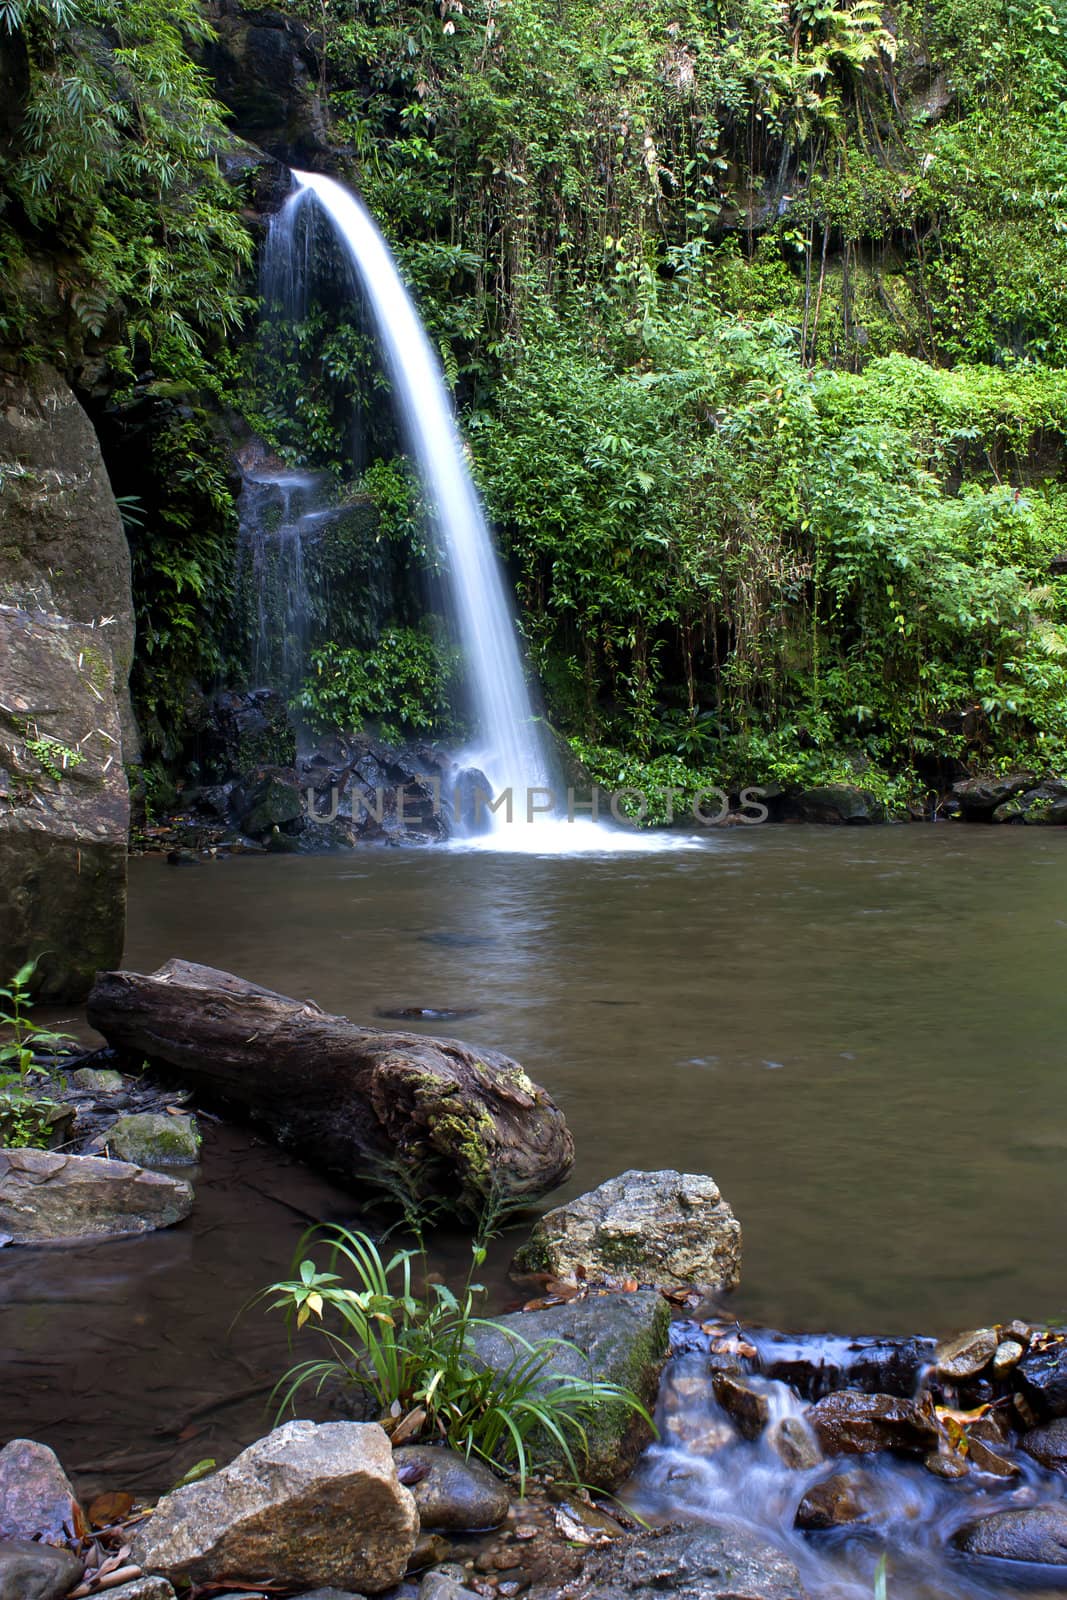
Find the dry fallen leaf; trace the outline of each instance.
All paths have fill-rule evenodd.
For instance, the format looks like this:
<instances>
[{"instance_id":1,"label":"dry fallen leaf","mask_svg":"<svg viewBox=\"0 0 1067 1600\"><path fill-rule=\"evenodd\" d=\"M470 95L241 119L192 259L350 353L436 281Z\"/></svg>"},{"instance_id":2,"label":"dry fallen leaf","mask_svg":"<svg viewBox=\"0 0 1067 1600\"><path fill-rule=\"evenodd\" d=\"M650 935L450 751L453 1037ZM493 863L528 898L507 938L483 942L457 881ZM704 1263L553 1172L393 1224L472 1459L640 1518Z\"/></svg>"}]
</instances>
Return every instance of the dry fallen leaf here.
<instances>
[{"instance_id":1,"label":"dry fallen leaf","mask_svg":"<svg viewBox=\"0 0 1067 1600\"><path fill-rule=\"evenodd\" d=\"M88 1518L92 1526L98 1528L105 1527L121 1521L128 1516L134 1505L134 1499L132 1495L122 1492L109 1492L98 1495L90 1504L88 1510Z\"/></svg>"},{"instance_id":2,"label":"dry fallen leaf","mask_svg":"<svg viewBox=\"0 0 1067 1600\"><path fill-rule=\"evenodd\" d=\"M421 1431L427 1419L427 1410L423 1407L416 1407L400 1420L391 1431L391 1441L395 1448L416 1437Z\"/></svg>"}]
</instances>

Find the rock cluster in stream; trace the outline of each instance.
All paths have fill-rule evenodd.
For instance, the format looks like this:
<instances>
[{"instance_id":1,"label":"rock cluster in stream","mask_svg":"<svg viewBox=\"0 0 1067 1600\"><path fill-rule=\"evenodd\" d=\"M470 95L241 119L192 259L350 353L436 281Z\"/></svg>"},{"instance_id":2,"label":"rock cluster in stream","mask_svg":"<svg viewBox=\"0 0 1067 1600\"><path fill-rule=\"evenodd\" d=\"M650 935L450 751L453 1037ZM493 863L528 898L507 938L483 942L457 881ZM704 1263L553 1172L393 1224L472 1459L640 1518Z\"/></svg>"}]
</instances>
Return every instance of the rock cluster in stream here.
<instances>
[{"instance_id":1,"label":"rock cluster in stream","mask_svg":"<svg viewBox=\"0 0 1067 1600\"><path fill-rule=\"evenodd\" d=\"M56 1059L22 1092L0 1096L0 1244L69 1243L88 1238L134 1235L175 1225L189 1215L195 1198L191 1183L172 1169L192 1168L199 1161L201 1137L196 1117L187 1111L187 1093L166 1090L142 1078L126 1077L109 1065L110 1053L102 1051L88 1056ZM48 1130L50 1149L22 1147L5 1134L5 1119L29 1114Z\"/></svg>"}]
</instances>

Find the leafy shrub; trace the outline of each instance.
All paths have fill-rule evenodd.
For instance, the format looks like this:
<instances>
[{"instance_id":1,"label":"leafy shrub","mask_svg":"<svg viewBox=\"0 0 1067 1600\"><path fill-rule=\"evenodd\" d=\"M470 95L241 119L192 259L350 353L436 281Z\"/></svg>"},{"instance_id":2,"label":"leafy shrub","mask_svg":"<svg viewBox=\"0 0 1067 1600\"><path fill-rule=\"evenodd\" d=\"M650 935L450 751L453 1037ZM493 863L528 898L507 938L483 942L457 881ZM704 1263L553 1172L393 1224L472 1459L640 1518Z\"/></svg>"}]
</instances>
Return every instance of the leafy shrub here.
<instances>
[{"instance_id":1,"label":"leafy shrub","mask_svg":"<svg viewBox=\"0 0 1067 1600\"><path fill-rule=\"evenodd\" d=\"M407 1437L439 1438L468 1457L475 1454L497 1469L517 1470L521 1494L543 1451L555 1447L577 1479L587 1439L585 1424L606 1401L619 1404L651 1420L638 1398L622 1387L597 1380L548 1373L561 1340L530 1343L505 1330L517 1351L508 1368L496 1372L477 1361L471 1337L475 1328L500 1326L475 1314L476 1298L484 1292L471 1278L486 1260L484 1246L475 1243L471 1272L458 1296L443 1283L429 1282L422 1294L416 1289L414 1267L426 1258L411 1250L397 1250L387 1261L370 1236L340 1228L310 1231L302 1250L321 1232L328 1246L324 1268L308 1254L296 1263L294 1278L273 1284L263 1293L275 1297L270 1309L283 1309L297 1331L309 1327L326 1347L326 1357L296 1364L280 1383L282 1415L308 1383L317 1391L337 1380L366 1392L387 1424L400 1417ZM347 1287L337 1267L351 1268L356 1287Z\"/></svg>"},{"instance_id":2,"label":"leafy shrub","mask_svg":"<svg viewBox=\"0 0 1067 1600\"><path fill-rule=\"evenodd\" d=\"M372 650L359 650L330 643L312 654L313 674L307 679L298 704L320 726L353 730L373 721L385 739L397 741L420 733L442 738L455 734L460 726L455 711L457 656L440 648L428 634L412 628L387 627Z\"/></svg>"}]
</instances>

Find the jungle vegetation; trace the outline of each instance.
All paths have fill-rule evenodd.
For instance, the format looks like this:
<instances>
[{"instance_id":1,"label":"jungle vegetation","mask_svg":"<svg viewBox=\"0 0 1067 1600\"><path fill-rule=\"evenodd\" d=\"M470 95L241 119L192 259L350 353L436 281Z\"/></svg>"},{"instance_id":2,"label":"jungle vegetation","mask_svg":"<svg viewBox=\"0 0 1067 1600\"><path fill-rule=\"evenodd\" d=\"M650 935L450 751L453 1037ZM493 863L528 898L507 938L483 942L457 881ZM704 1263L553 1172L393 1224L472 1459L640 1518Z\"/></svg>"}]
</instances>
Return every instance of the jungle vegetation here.
<instances>
[{"instance_id":1,"label":"jungle vegetation","mask_svg":"<svg viewBox=\"0 0 1067 1600\"><path fill-rule=\"evenodd\" d=\"M284 0L311 28L339 171L358 185L397 249L452 382L477 473L516 581L522 624L550 715L600 778L725 783L859 781L903 806L965 769L1067 770L1067 588L1053 561L1067 546L1062 450L1067 406L1067 0L600 0ZM27 36L38 86L15 196L0 220L10 260L32 229L65 227L92 292L127 309L116 369L169 371L225 404L242 403L282 453L346 474L349 408L381 390L362 330L330 304L312 305L305 325L257 356L218 329L236 325L249 245L209 158L218 111L184 50L200 26L191 0L164 8L155 0L5 0L0 24ZM180 529L153 513L142 538L141 601L151 648L179 652L184 579L165 576L170 559L218 574L193 605L226 610L227 519ZM91 14L110 38L139 37L113 51L133 87L100 119L69 114L59 83L87 50L73 18ZM390 536L418 521L394 440L369 428L366 491ZM331 674L308 682L305 701L366 677L366 622L335 639ZM164 229L178 273L163 289L130 241ZM189 675L235 671L208 627L180 666ZM388 718L439 718L442 672L422 663L432 704ZM141 709L166 732L175 711L145 679ZM411 623L409 600L379 622L386 642ZM140 115L158 143L146 167L130 128ZM71 183L78 205L63 223L47 209ZM180 448L195 478L198 443L191 434Z\"/></svg>"}]
</instances>

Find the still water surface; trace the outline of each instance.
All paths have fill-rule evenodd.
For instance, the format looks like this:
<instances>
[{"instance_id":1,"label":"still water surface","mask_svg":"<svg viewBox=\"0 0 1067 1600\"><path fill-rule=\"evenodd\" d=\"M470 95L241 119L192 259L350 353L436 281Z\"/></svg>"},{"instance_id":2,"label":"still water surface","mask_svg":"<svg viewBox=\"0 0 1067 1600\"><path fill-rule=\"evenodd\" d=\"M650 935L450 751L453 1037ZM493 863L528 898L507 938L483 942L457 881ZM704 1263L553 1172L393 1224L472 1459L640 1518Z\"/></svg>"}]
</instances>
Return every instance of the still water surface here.
<instances>
[{"instance_id":1,"label":"still water surface","mask_svg":"<svg viewBox=\"0 0 1067 1600\"><path fill-rule=\"evenodd\" d=\"M573 1194L631 1166L712 1172L743 1223L746 1255L736 1314L780 1327L866 1332L942 1332L987 1320L1067 1314L1064 1238L1067 1221L1067 832L944 827L873 829L768 828L718 833L694 851L621 857L516 857L464 851L386 850L327 857L238 858L176 869L154 858L132 862L128 966L149 971L171 955L214 964L373 1025L378 1011L415 1006L477 1011L450 1032L512 1054L561 1102L577 1141ZM70 1252L7 1251L0 1255L0 1318L6 1428L48 1439L87 1480L163 1488L195 1459L229 1455L265 1426L263 1384L285 1364L284 1337L257 1312L228 1327L248 1295L284 1269L308 1218L357 1218L356 1201L245 1135L210 1127L194 1219L173 1233ZM215 1401L241 1391L244 1399L215 1411Z\"/></svg>"}]
</instances>

